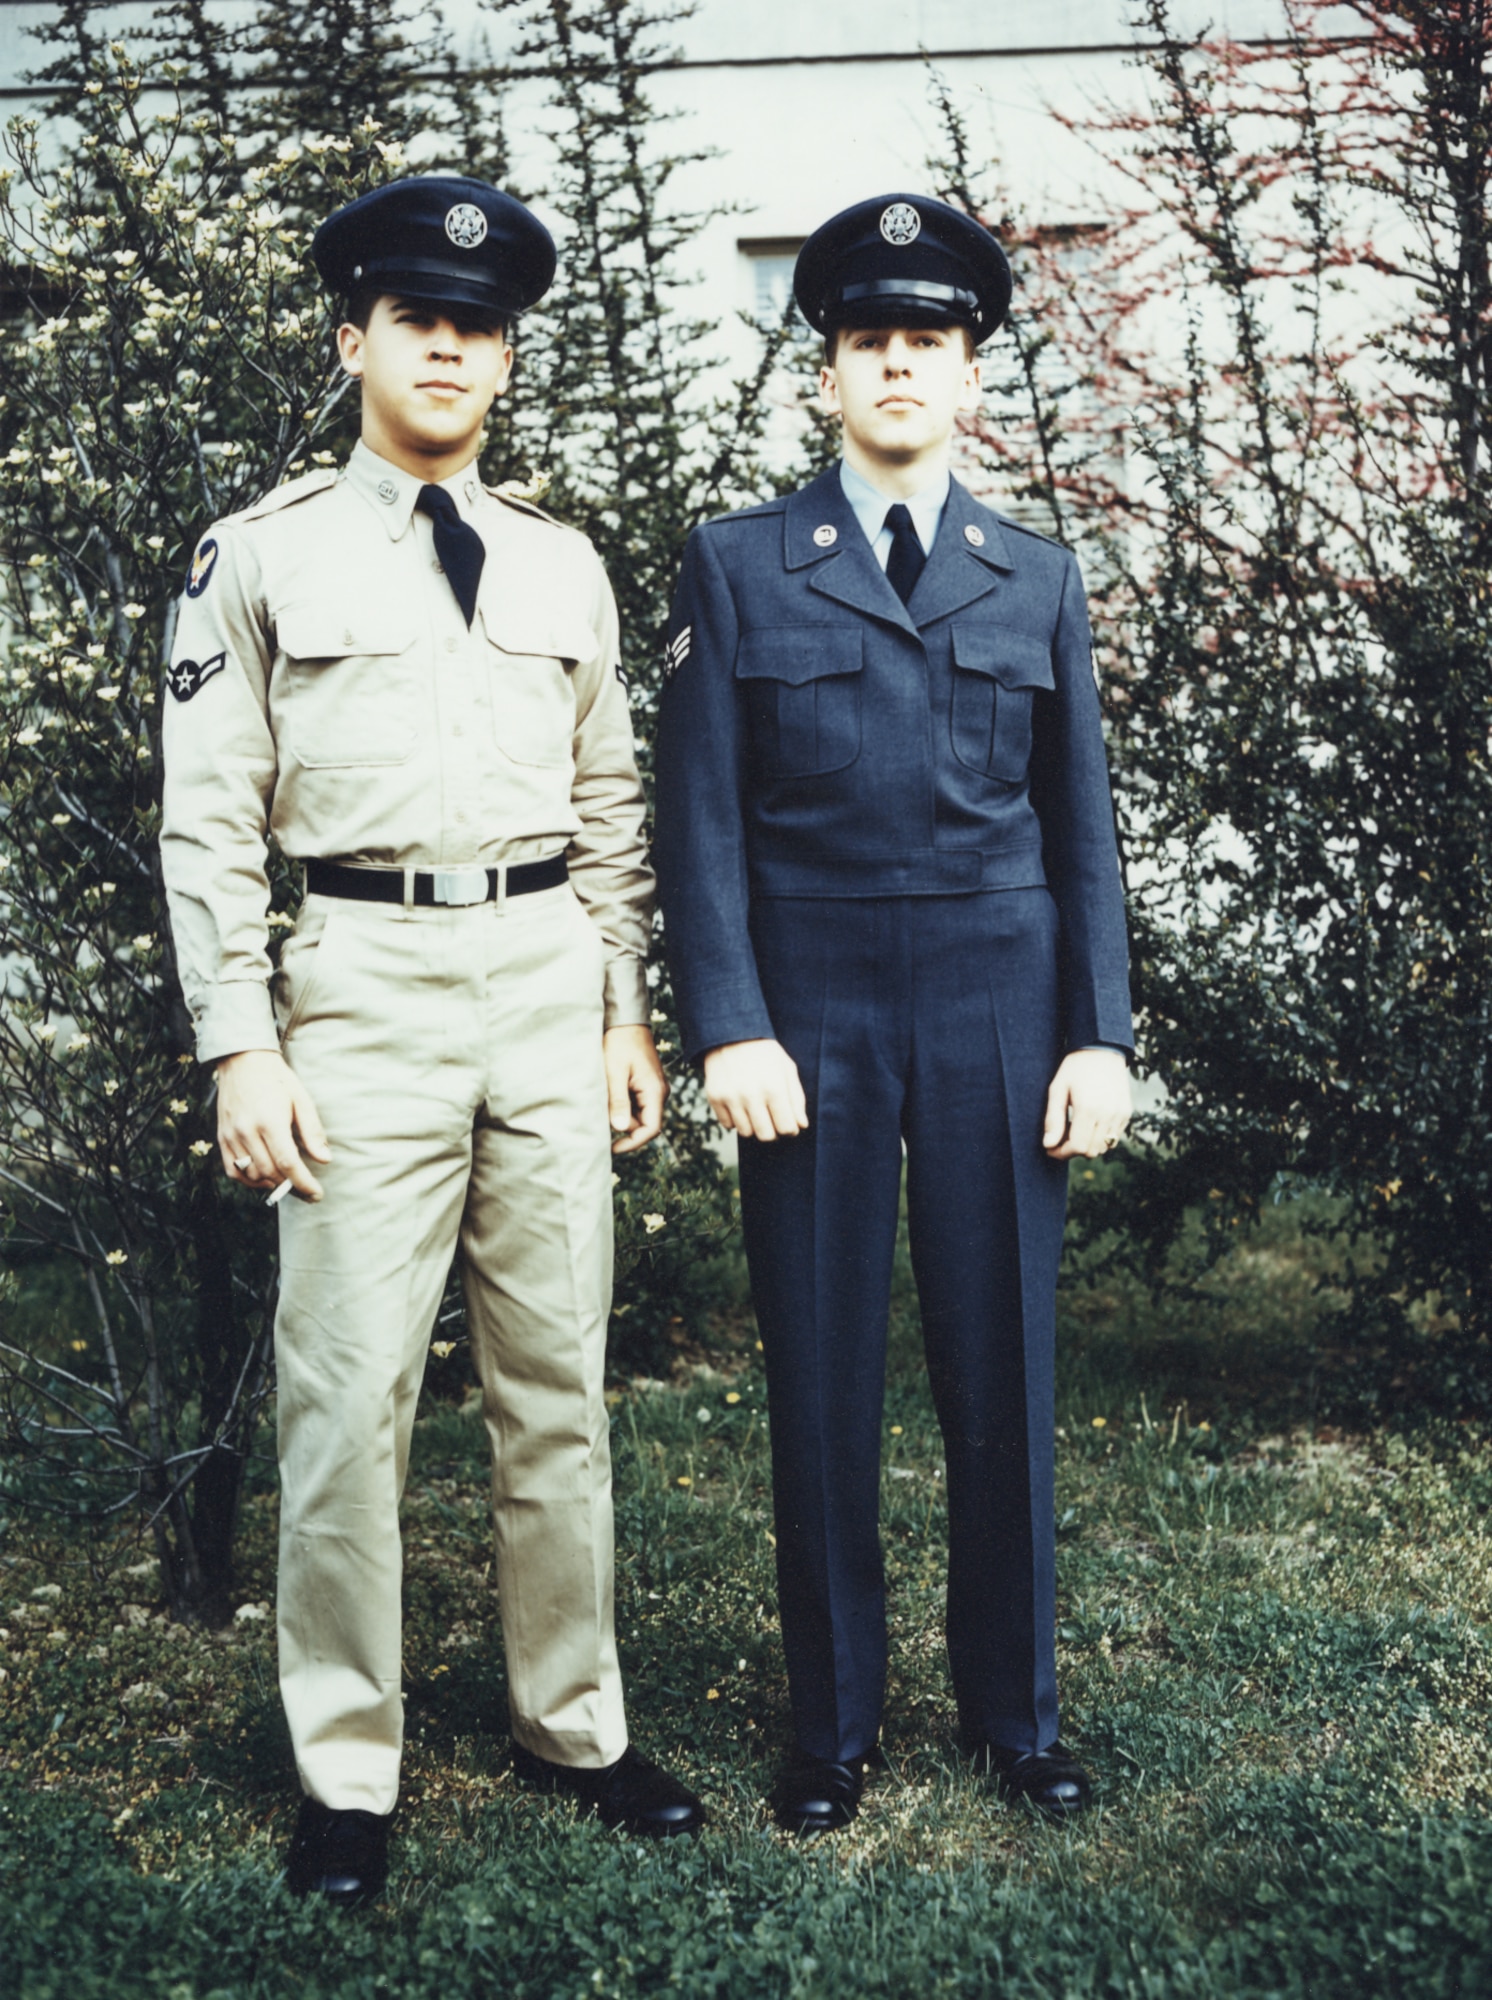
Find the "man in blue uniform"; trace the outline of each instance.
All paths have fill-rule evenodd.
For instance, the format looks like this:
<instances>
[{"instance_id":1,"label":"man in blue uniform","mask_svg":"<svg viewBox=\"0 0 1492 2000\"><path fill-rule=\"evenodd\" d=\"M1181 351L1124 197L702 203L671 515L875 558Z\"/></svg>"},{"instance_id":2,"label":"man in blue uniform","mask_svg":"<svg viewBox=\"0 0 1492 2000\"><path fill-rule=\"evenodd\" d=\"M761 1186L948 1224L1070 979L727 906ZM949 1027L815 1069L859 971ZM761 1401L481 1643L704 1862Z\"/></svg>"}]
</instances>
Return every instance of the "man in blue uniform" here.
<instances>
[{"instance_id":1,"label":"man in blue uniform","mask_svg":"<svg viewBox=\"0 0 1492 2000\"><path fill-rule=\"evenodd\" d=\"M820 393L843 425L843 462L798 493L709 523L690 538L675 604L659 730L656 859L682 1032L720 1122L738 1133L745 1239L769 1382L780 1606L797 1746L774 1794L780 1824L807 1833L851 1819L880 1727L886 1660L884 1584L877 1520L885 1335L904 1146L910 1235L933 1393L945 1442L950 1533L947 1640L965 1750L1005 1794L1061 1815L1087 1804L1088 1778L1059 1741L1054 1651L1053 1360L1056 1285L1069 1158L1112 1147L1130 1115L1126 1055L1132 1046L1121 882L1082 583L1071 553L980 505L948 472L956 417L979 402L978 346L1004 319L1012 280L995 239L959 210L921 196L886 195L838 214L804 244L794 279L800 308L827 341Z\"/></svg>"}]
</instances>

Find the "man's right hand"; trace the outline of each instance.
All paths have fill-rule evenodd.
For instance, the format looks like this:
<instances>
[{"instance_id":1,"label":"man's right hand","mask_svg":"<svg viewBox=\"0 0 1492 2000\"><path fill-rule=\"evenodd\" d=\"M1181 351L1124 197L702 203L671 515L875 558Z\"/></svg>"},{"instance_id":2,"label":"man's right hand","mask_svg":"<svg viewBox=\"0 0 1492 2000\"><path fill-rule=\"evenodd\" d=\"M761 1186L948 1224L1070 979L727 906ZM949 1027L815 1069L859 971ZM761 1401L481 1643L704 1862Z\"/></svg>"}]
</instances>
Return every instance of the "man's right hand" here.
<instances>
[{"instance_id":1,"label":"man's right hand","mask_svg":"<svg viewBox=\"0 0 1492 2000\"><path fill-rule=\"evenodd\" d=\"M302 1153L323 1164L331 1159L327 1138L310 1094L276 1050L248 1050L226 1057L217 1066L218 1141L227 1177L257 1190L270 1190L288 1179L295 1194L311 1201L320 1201L323 1190L303 1160Z\"/></svg>"},{"instance_id":2,"label":"man's right hand","mask_svg":"<svg viewBox=\"0 0 1492 2000\"><path fill-rule=\"evenodd\" d=\"M714 1114L725 1129L762 1140L793 1135L808 1128L806 1099L796 1066L782 1045L773 1039L757 1039L717 1046L704 1057L704 1086Z\"/></svg>"}]
</instances>

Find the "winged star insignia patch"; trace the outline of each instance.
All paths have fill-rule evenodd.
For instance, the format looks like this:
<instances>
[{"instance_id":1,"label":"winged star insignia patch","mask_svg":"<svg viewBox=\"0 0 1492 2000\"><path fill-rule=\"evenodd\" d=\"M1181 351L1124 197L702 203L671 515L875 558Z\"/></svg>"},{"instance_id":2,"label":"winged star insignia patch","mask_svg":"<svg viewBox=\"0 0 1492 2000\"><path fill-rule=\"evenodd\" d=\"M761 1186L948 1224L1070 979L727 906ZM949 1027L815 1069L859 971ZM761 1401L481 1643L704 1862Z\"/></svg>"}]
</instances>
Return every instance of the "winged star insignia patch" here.
<instances>
[{"instance_id":1,"label":"winged star insignia patch","mask_svg":"<svg viewBox=\"0 0 1492 2000\"><path fill-rule=\"evenodd\" d=\"M671 678L688 657L691 649L692 639L692 626L685 626L665 648L665 678Z\"/></svg>"},{"instance_id":2,"label":"winged star insignia patch","mask_svg":"<svg viewBox=\"0 0 1492 2000\"><path fill-rule=\"evenodd\" d=\"M189 701L212 678L225 669L226 653L221 651L201 663L188 659L183 659L172 664L167 671L167 682L173 697L182 702Z\"/></svg>"},{"instance_id":3,"label":"winged star insignia patch","mask_svg":"<svg viewBox=\"0 0 1492 2000\"><path fill-rule=\"evenodd\" d=\"M187 597L195 599L201 596L207 588L218 557L219 545L213 537L202 542L194 555L186 588Z\"/></svg>"}]
</instances>

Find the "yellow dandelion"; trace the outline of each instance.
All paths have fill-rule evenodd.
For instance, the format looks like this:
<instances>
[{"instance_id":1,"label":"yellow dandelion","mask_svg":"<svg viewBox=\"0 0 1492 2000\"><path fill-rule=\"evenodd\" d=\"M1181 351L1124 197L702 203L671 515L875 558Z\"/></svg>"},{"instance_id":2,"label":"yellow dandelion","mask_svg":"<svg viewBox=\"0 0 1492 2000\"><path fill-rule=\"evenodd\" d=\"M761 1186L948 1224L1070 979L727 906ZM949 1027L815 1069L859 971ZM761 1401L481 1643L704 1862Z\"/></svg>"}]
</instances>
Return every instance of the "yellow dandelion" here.
<instances>
[{"instance_id":1,"label":"yellow dandelion","mask_svg":"<svg viewBox=\"0 0 1492 2000\"><path fill-rule=\"evenodd\" d=\"M691 1475L686 1474L684 1475L679 1475L676 1481L677 1485L683 1488L688 1488L692 1487L693 1481Z\"/></svg>"},{"instance_id":2,"label":"yellow dandelion","mask_svg":"<svg viewBox=\"0 0 1492 2000\"><path fill-rule=\"evenodd\" d=\"M1102 1416L1096 1416L1091 1420L1093 1429L1102 1429L1107 1427L1107 1419Z\"/></svg>"},{"instance_id":3,"label":"yellow dandelion","mask_svg":"<svg viewBox=\"0 0 1492 2000\"><path fill-rule=\"evenodd\" d=\"M718 1701L721 1697L718 1689L713 1687L707 1690L706 1697L707 1701Z\"/></svg>"},{"instance_id":4,"label":"yellow dandelion","mask_svg":"<svg viewBox=\"0 0 1492 2000\"><path fill-rule=\"evenodd\" d=\"M739 1403L741 1399L739 1392L731 1391L726 1393L724 1400L728 1405L734 1405Z\"/></svg>"}]
</instances>

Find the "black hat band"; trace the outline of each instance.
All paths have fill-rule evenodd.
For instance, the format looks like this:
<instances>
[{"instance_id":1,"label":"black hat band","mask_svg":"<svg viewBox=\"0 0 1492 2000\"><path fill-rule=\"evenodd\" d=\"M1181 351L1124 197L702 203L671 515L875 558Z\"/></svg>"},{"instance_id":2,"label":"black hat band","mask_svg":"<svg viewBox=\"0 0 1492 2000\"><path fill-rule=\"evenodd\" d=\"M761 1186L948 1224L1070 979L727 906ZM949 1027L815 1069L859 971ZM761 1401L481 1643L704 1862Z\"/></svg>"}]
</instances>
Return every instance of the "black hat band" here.
<instances>
[{"instance_id":1,"label":"black hat band","mask_svg":"<svg viewBox=\"0 0 1492 2000\"><path fill-rule=\"evenodd\" d=\"M483 270L470 263L459 263L447 260L400 256L373 260L353 266L351 284L365 286L381 279L432 279L457 282L485 295L496 309L514 313L523 310L518 306L509 306Z\"/></svg>"},{"instance_id":2,"label":"black hat band","mask_svg":"<svg viewBox=\"0 0 1492 2000\"><path fill-rule=\"evenodd\" d=\"M868 281L841 287L837 299L829 302L830 307L876 297L909 297L958 308L969 312L976 318L982 317L977 294L971 291L929 281L895 278Z\"/></svg>"}]
</instances>

